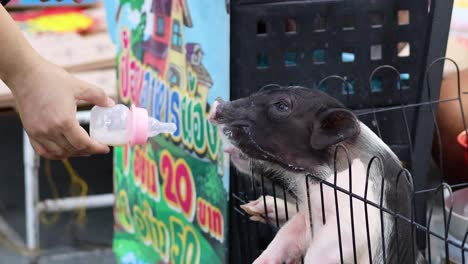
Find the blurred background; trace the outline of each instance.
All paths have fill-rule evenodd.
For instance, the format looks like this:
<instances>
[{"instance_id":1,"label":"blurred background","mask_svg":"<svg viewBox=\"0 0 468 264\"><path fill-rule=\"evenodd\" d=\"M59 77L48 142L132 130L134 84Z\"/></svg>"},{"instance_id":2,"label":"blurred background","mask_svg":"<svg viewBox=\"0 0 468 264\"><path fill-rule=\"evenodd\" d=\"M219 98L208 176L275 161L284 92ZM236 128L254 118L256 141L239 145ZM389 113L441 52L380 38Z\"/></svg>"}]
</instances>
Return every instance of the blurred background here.
<instances>
[{"instance_id":1,"label":"blurred background","mask_svg":"<svg viewBox=\"0 0 468 264\"><path fill-rule=\"evenodd\" d=\"M25 191L23 154L23 135L21 123L14 109L14 100L8 88L0 81L0 183L4 183L0 189L0 263L115 263L112 251L113 211L111 207L87 210L83 208L67 212L53 213L41 213L39 233L40 252L28 252L24 246L12 241L16 237L25 238ZM101 87L116 100L115 48L107 32L106 16L102 2L97 0L85 0L78 4L70 0L42 2L38 0L12 0L6 7L34 48L45 57L80 78ZM52 161L40 160L39 181L39 200L54 198L113 193L112 153L105 155L99 155L88 158L75 158L69 160L71 168L61 161ZM456 0L453 9L447 56L456 60L463 75L468 79L468 0ZM466 170L461 149L456 143L455 137L461 130L457 127L447 132L446 140L454 148L447 148L444 157L452 161L453 166L445 166L454 183L466 181ZM453 97L457 87L453 83L455 67L447 63L444 70L445 85L440 98ZM448 107L446 115L442 110L439 119L451 119L451 111ZM84 110L91 106L83 106Z\"/></svg>"},{"instance_id":2,"label":"blurred background","mask_svg":"<svg viewBox=\"0 0 468 264\"><path fill-rule=\"evenodd\" d=\"M0 263L115 263L112 252L113 213L111 207L95 209L81 209L57 213L40 213L39 240L40 252L28 252L25 246L14 242L14 237L18 236L25 241L25 191L23 156L23 137L22 126L14 108L14 100L8 88L0 81L0 181L3 186L0 190ZM77 77L101 87L114 98L116 89L115 62L115 48L108 35L104 8L102 1L86 0L78 4L69 0L65 1L11 0L6 7L34 48L46 58L63 67ZM67 170L64 163L60 161L46 161L41 158L39 173L39 199L43 200L53 198L112 193L112 153L105 155L99 155L88 158L69 159L73 171ZM85 111L91 106L82 106ZM39 253L37 257L31 257L35 253Z\"/></svg>"}]
</instances>

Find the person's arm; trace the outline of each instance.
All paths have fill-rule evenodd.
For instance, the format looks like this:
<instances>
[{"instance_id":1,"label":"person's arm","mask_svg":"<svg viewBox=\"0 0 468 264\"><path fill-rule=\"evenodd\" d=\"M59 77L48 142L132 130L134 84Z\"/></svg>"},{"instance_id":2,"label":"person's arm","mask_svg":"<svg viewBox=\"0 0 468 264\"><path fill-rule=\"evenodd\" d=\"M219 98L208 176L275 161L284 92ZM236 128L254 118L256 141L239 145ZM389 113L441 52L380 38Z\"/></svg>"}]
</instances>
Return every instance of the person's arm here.
<instances>
[{"instance_id":1,"label":"person's arm","mask_svg":"<svg viewBox=\"0 0 468 264\"><path fill-rule=\"evenodd\" d=\"M113 101L107 97L103 90L73 77L64 70L41 57L29 44L16 24L9 15L2 5L0 7L0 79L5 82L12 91L24 127L36 152L40 155L50 159L61 159L73 156L83 156L109 152L109 147L93 141L88 134L79 124L76 118L77 101L82 100L101 106L113 106Z\"/></svg>"}]
</instances>

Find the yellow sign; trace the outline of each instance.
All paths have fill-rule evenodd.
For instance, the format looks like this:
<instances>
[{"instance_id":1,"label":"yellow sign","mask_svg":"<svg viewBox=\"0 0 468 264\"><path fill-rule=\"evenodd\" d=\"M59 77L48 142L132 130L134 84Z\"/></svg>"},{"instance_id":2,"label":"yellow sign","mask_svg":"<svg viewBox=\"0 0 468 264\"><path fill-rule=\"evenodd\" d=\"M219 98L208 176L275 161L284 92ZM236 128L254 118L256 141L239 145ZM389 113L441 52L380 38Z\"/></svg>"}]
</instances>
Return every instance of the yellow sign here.
<instances>
[{"instance_id":1,"label":"yellow sign","mask_svg":"<svg viewBox=\"0 0 468 264\"><path fill-rule=\"evenodd\" d=\"M93 19L83 14L76 12L71 12L73 13L53 14L44 16L40 16L31 19L26 22L27 28L32 31L47 31L60 33L73 32L85 30L91 27L94 23Z\"/></svg>"}]
</instances>

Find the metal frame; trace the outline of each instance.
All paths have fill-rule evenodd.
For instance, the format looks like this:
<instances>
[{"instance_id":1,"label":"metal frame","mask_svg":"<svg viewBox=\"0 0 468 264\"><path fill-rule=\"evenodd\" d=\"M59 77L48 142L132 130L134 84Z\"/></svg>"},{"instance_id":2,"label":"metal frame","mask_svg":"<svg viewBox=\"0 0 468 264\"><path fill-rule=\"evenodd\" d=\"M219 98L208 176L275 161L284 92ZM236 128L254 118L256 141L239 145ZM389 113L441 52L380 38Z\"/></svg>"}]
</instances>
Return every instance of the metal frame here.
<instances>
[{"instance_id":1,"label":"metal frame","mask_svg":"<svg viewBox=\"0 0 468 264\"><path fill-rule=\"evenodd\" d=\"M25 186L25 207L26 229L26 248L32 250L39 248L39 212L53 212L68 211L79 208L97 208L114 206L114 193L107 194L91 195L84 197L70 197L55 199L47 199L43 201L39 201L39 189L38 180L40 164L39 156L35 153L31 145L27 134L23 131L23 155ZM8 238L17 244L22 243L14 231L4 223L0 225L4 230L8 230ZM77 114L77 120L82 124L89 124L90 120L90 111L79 111Z\"/></svg>"},{"instance_id":2,"label":"metal frame","mask_svg":"<svg viewBox=\"0 0 468 264\"><path fill-rule=\"evenodd\" d=\"M461 230L463 237L462 241L455 239L449 231L452 217L454 213L453 205L457 198L451 192L463 188L468 188L468 182L454 185L448 185L442 172L432 183L426 185L417 180L407 169L402 169L397 173L383 175L379 193L383 194L384 182L394 181L395 188L404 187L411 198L407 201L410 209L405 212L400 212L397 205L392 208L383 205L383 195L379 197L380 203L367 200L367 191L371 165L377 161L381 163L381 158L373 156L367 164L367 170L364 196L359 195L337 184L337 156L338 150L346 155L341 159L349 165L349 183L352 187L351 163L347 148L339 144L335 149L334 163L332 180L327 181L308 173L304 178L307 193L306 197L310 197L309 190L309 185L313 182L320 184L323 224L326 220L324 211L326 207L336 208L337 228L339 235L341 230L338 211L347 210L338 204L337 193L347 195L350 200L348 206L351 213L351 224L354 258L354 263L357 263L354 232L353 205L351 200L361 202L366 207L378 209L382 220L384 216L389 216L411 232L411 239L418 239L424 243L424 248L419 244L411 244L407 247L399 247L400 240L395 240L397 252L394 261L386 263L401 263L400 256L402 248L411 249L412 257L416 257L415 253L419 251L429 263L439 263L441 259L448 264L451 256L458 263L468 263L468 248L466 244L468 237L468 230ZM281 227L279 223L288 219L288 209L286 203L297 204L295 200L286 196L286 189L281 186L276 186L270 182L266 185L269 175L258 174L256 168L251 168L251 177L236 175L234 170L232 187L231 216L235 224L231 227L230 233L238 243L232 243L234 249L231 253L230 262L237 263L249 263L255 260L262 252ZM429 115L427 121L429 126L433 128L441 146L439 126L435 114L435 110L440 104L453 102L458 104L464 131L467 131L468 126L465 120L466 113L462 103L461 83L457 85L458 93L456 97L440 99L433 98L433 83L429 82L424 87L423 92L427 95L424 101L413 104L403 104L364 111L354 111L360 120L368 115L374 121L378 131L382 131L379 116L389 112L395 112L401 114L404 122L403 126L406 130L409 143L411 136L408 121L406 117L406 112L416 108L423 108ZM252 221L248 212L243 210L240 206L254 200L263 198L263 203L267 205L266 196L272 196L274 200L274 210L268 210L266 206L262 216L266 223ZM432 80L430 76L439 77L439 71L435 75L432 68L446 61L454 64L457 70L458 80L460 74L457 64L449 58L442 57L431 60L425 72L426 80ZM334 193L334 201L324 201L323 190L330 187ZM399 70L389 65L381 65L373 73L380 69L385 68L391 69L400 75ZM309 210L306 214L312 224L310 205L300 210ZM279 219L279 210L284 210L285 219ZM331 76L339 79L344 85L348 81L341 77ZM412 156L413 164L417 164L422 161ZM417 200L423 200L424 209L420 209L421 204L417 204ZM342 249L342 240L338 234L340 252ZM369 219L366 212L365 220L367 225ZM383 234L383 221L379 220ZM401 227L394 227L396 234ZM369 230L367 228L367 237L369 245ZM321 82L327 81L330 77L323 78ZM389 195L398 195L393 190ZM371 252L372 247L368 246L367 251ZM445 199L451 202L446 206ZM406 178L406 185L398 185L403 183ZM232 232L235 226L237 234ZM372 74L368 80L374 79ZM439 157L442 161L442 152ZM267 214L273 214L271 218Z\"/></svg>"}]
</instances>

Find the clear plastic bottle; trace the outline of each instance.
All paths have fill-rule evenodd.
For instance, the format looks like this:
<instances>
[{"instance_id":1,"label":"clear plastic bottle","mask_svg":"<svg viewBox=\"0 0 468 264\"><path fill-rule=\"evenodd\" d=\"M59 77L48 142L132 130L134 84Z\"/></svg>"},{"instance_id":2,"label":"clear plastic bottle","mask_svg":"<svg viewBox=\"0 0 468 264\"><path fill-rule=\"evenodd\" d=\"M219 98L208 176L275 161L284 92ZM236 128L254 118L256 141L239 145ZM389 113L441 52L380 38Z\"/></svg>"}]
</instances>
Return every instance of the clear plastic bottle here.
<instances>
[{"instance_id":1,"label":"clear plastic bottle","mask_svg":"<svg viewBox=\"0 0 468 264\"><path fill-rule=\"evenodd\" d=\"M176 130L176 125L173 123L167 123L161 122L154 118L148 116L147 110L143 108L138 108L133 105L129 108L121 104L117 104L112 107L104 107L94 106L91 111L90 126L90 137L103 144L111 146L119 146L128 144L133 145L137 145L146 143L149 137L153 137L161 133L174 133Z\"/></svg>"}]
</instances>

